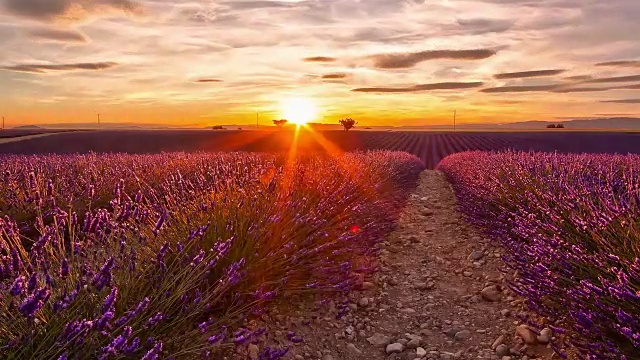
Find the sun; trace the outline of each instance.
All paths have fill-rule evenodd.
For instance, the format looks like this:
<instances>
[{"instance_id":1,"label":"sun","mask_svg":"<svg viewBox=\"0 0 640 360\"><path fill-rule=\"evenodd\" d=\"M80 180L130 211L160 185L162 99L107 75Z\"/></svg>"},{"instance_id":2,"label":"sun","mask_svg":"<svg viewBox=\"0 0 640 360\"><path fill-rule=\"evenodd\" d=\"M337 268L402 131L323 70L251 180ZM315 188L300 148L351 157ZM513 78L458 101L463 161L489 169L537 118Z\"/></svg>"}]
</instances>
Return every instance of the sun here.
<instances>
[{"instance_id":1,"label":"sun","mask_svg":"<svg viewBox=\"0 0 640 360\"><path fill-rule=\"evenodd\" d=\"M316 104L311 99L305 98L289 98L281 101L281 109L282 117L292 123L299 125L303 125L315 119L317 115L318 111Z\"/></svg>"}]
</instances>

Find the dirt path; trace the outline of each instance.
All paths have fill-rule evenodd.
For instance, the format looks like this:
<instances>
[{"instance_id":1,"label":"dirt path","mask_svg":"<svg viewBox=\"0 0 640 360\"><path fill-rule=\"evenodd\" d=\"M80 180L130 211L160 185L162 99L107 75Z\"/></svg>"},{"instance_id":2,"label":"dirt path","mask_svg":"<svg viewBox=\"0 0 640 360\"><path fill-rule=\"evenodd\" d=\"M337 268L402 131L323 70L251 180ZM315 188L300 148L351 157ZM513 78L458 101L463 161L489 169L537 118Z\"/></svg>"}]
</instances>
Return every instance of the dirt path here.
<instances>
[{"instance_id":1,"label":"dirt path","mask_svg":"<svg viewBox=\"0 0 640 360\"><path fill-rule=\"evenodd\" d=\"M380 270L374 278L363 284L365 290L350 294L347 315L337 321L335 314L341 309L338 300L323 310L303 305L296 311L289 309L265 317L276 330L269 343L278 343L282 346L293 346L286 358L293 359L349 360L364 359L397 359L401 360L428 359L550 359L550 351L542 345L532 347L524 345L521 337L515 335L516 326L521 324L517 317L523 310L522 300L514 299L504 285L504 279L498 269L501 264L499 249L477 234L475 229L463 221L455 209L456 199L450 185L440 172L426 171L421 174L420 184L411 196L396 230L383 245ZM302 343L292 345L290 338L295 335L305 339Z\"/></svg>"}]
</instances>

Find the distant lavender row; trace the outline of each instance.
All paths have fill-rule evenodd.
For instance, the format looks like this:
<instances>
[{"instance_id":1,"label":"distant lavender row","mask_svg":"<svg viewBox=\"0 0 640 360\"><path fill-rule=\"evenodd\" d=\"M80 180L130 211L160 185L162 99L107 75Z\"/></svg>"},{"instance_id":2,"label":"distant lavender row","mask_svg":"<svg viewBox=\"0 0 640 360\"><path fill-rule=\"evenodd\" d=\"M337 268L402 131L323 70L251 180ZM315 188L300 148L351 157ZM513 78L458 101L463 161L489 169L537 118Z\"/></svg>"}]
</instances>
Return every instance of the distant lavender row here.
<instances>
[{"instance_id":1,"label":"distant lavender row","mask_svg":"<svg viewBox=\"0 0 640 360\"><path fill-rule=\"evenodd\" d=\"M520 132L445 132L401 131L311 131L304 128L297 134L293 131L251 131L173 130L88 131L62 134L4 144L0 144L0 154L64 154L96 152L101 153L153 153L179 151L191 152L204 151L289 152L293 145L299 153L326 152L328 142L332 144L331 149L339 148L344 151L363 150L379 150L406 151L419 157L429 169L435 168L441 159L451 154L466 151L498 151L503 150L564 152L569 153L604 153L615 154L640 153L640 133L608 132L573 132L567 129L559 131Z\"/></svg>"},{"instance_id":2,"label":"distant lavender row","mask_svg":"<svg viewBox=\"0 0 640 360\"><path fill-rule=\"evenodd\" d=\"M392 228L396 214L404 201L407 187L414 185L422 165L417 158L405 153L375 152L334 157L301 157L292 162L274 156L236 153L220 154L96 155L45 156L4 156L0 162L0 211L4 216L0 220L0 358L75 359L170 359L219 358L220 351L245 345L261 337L265 329L243 327L247 319L264 310L266 302L297 292L331 292L347 290L358 283L373 264L375 244ZM264 349L260 359L279 359L288 349Z\"/></svg>"},{"instance_id":3,"label":"distant lavender row","mask_svg":"<svg viewBox=\"0 0 640 360\"><path fill-rule=\"evenodd\" d=\"M592 359L640 359L640 156L592 155L564 155L544 153L496 153L470 152L449 156L438 166L454 184L462 208L471 219L501 241L508 251L505 260L510 268L517 271L518 276L511 285L514 291L527 299L529 306L550 323L564 341L556 344L559 348L566 346L580 350L581 357Z\"/></svg>"}]
</instances>

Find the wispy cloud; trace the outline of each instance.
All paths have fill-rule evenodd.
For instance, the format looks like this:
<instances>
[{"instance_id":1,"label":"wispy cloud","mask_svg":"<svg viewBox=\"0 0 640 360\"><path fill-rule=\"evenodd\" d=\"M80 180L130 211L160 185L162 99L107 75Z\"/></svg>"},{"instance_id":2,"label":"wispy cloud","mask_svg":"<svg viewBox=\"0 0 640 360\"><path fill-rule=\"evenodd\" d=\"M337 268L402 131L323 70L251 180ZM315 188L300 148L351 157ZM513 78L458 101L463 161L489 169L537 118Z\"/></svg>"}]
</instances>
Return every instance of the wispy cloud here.
<instances>
[{"instance_id":1,"label":"wispy cloud","mask_svg":"<svg viewBox=\"0 0 640 360\"><path fill-rule=\"evenodd\" d=\"M640 99L622 99L618 100L606 100L600 102L602 103L608 103L627 104L640 104Z\"/></svg>"},{"instance_id":2,"label":"wispy cloud","mask_svg":"<svg viewBox=\"0 0 640 360\"><path fill-rule=\"evenodd\" d=\"M326 74L321 76L322 79L330 80L343 79L347 78L350 75L346 73L334 73L332 74Z\"/></svg>"},{"instance_id":3,"label":"wispy cloud","mask_svg":"<svg viewBox=\"0 0 640 360\"><path fill-rule=\"evenodd\" d=\"M625 82L640 81L640 75L631 75L629 76L619 76L615 77L597 78L591 79L584 82L591 83L604 83L621 82Z\"/></svg>"},{"instance_id":4,"label":"wispy cloud","mask_svg":"<svg viewBox=\"0 0 640 360\"><path fill-rule=\"evenodd\" d=\"M510 79L527 78L538 77L553 76L561 74L567 70L561 69L551 69L549 70L537 70L529 71L515 72L501 73L494 75L494 78L499 79Z\"/></svg>"},{"instance_id":5,"label":"wispy cloud","mask_svg":"<svg viewBox=\"0 0 640 360\"><path fill-rule=\"evenodd\" d=\"M488 58L495 55L498 51L491 49L476 49L472 50L430 50L417 52L397 53L379 54L368 57L373 60L375 67L383 69L394 69L411 68L424 61L441 59L458 60L479 60Z\"/></svg>"},{"instance_id":6,"label":"wispy cloud","mask_svg":"<svg viewBox=\"0 0 640 360\"><path fill-rule=\"evenodd\" d=\"M486 93L509 93L532 92L543 92L555 90L559 88L559 85L526 85L522 86L506 86L500 87L486 88L479 91Z\"/></svg>"},{"instance_id":7,"label":"wispy cloud","mask_svg":"<svg viewBox=\"0 0 640 360\"><path fill-rule=\"evenodd\" d=\"M404 93L439 90L445 90L468 89L481 87L484 83L480 82L444 82L442 83L423 84L407 87L378 87L358 88L352 89L353 92L374 93Z\"/></svg>"},{"instance_id":8,"label":"wispy cloud","mask_svg":"<svg viewBox=\"0 0 640 360\"><path fill-rule=\"evenodd\" d=\"M193 82L200 83L219 83L224 81L220 79L210 78L200 78L202 79L197 79Z\"/></svg>"},{"instance_id":9,"label":"wispy cloud","mask_svg":"<svg viewBox=\"0 0 640 360\"><path fill-rule=\"evenodd\" d=\"M316 56L312 57L308 57L303 59L303 61L308 62L319 62L324 63L329 62L333 62L337 61L337 58L325 56Z\"/></svg>"},{"instance_id":10,"label":"wispy cloud","mask_svg":"<svg viewBox=\"0 0 640 360\"><path fill-rule=\"evenodd\" d=\"M605 67L640 67L640 61L638 60L623 60L619 61L613 61L597 63L596 66Z\"/></svg>"},{"instance_id":11,"label":"wispy cloud","mask_svg":"<svg viewBox=\"0 0 640 360\"><path fill-rule=\"evenodd\" d=\"M4 0L4 4L7 10L12 13L17 15L44 21L59 19L71 21L80 20L92 13L103 11L113 11L131 14L138 14L142 12L142 8L140 3L130 0Z\"/></svg>"},{"instance_id":12,"label":"wispy cloud","mask_svg":"<svg viewBox=\"0 0 640 360\"><path fill-rule=\"evenodd\" d=\"M593 76L591 75L574 75L576 76L571 76L564 78L571 81L583 81L593 79Z\"/></svg>"},{"instance_id":13,"label":"wispy cloud","mask_svg":"<svg viewBox=\"0 0 640 360\"><path fill-rule=\"evenodd\" d=\"M88 42L87 37L83 34L77 31L73 30L66 30L43 28L33 29L26 32L28 36L37 40L50 41L56 42L77 43L84 43Z\"/></svg>"},{"instance_id":14,"label":"wispy cloud","mask_svg":"<svg viewBox=\"0 0 640 360\"><path fill-rule=\"evenodd\" d=\"M0 66L0 70L31 73L43 73L64 71L85 70L102 70L114 67L119 64L115 62L96 62L92 63L83 63L61 64L57 64L53 65L49 64L24 64L8 66Z\"/></svg>"}]
</instances>

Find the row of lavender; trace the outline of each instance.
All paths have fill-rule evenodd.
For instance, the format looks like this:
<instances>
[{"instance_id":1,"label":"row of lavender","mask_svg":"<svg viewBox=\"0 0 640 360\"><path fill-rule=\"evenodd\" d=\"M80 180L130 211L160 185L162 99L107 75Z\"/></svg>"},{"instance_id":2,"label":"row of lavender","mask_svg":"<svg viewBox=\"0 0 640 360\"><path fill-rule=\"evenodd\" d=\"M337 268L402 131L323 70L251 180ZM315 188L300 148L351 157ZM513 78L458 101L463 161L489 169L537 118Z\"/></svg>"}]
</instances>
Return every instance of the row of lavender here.
<instances>
[{"instance_id":1,"label":"row of lavender","mask_svg":"<svg viewBox=\"0 0 640 360\"><path fill-rule=\"evenodd\" d=\"M506 264L518 274L511 284L514 291L527 299L529 306L542 317L536 320L552 326L561 341L555 342L560 354L563 349L578 349L578 356L590 359L640 359L640 156L594 155L563 155L547 153L501 153L469 152L449 156L439 166L454 184L462 207L470 219L501 240L507 251Z\"/></svg>"},{"instance_id":2,"label":"row of lavender","mask_svg":"<svg viewBox=\"0 0 640 360\"><path fill-rule=\"evenodd\" d=\"M0 317L0 357L19 359L158 359L218 358L220 352L255 341L265 330L248 326L248 319L262 312L267 302L297 292L345 291L358 283L371 266L376 242L393 227L394 217L405 199L405 188L414 184L423 165L416 157L404 153L376 152L335 157L304 157L291 161L274 156L236 153L200 154L30 156L7 156L0 159ZM264 348L260 359L276 359L288 350ZM292 342L301 340L291 333Z\"/></svg>"}]
</instances>

